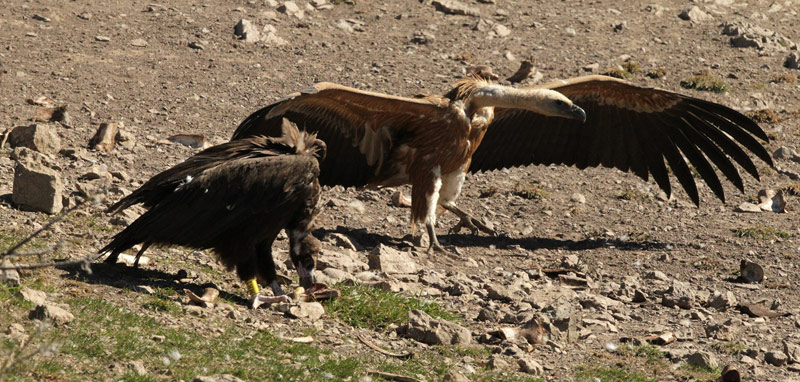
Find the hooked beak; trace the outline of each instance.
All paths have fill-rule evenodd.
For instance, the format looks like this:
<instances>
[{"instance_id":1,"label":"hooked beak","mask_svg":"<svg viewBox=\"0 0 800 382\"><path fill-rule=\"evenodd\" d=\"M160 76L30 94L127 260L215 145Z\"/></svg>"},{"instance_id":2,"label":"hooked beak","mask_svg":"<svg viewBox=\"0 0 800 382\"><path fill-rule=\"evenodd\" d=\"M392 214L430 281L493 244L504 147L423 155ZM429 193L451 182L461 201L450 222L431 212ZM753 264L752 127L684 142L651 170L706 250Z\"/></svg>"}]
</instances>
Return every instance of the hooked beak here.
<instances>
[{"instance_id":1,"label":"hooked beak","mask_svg":"<svg viewBox=\"0 0 800 382\"><path fill-rule=\"evenodd\" d=\"M573 104L573 105L570 111L570 118L578 120L585 124L586 118L586 114L584 110L578 106Z\"/></svg>"}]
</instances>

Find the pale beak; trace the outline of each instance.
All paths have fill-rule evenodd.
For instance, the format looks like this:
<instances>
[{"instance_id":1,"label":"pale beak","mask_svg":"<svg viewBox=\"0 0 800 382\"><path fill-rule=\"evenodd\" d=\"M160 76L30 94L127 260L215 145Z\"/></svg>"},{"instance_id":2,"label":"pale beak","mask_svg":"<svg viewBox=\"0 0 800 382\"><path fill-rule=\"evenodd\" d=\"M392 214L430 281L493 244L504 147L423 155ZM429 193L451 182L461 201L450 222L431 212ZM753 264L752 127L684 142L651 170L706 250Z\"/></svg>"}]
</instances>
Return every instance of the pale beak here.
<instances>
[{"instance_id":1,"label":"pale beak","mask_svg":"<svg viewBox=\"0 0 800 382\"><path fill-rule=\"evenodd\" d=\"M572 120L573 119L579 120L583 123L585 123L586 119L586 114L584 110L578 106L573 104L573 105L570 111Z\"/></svg>"}]
</instances>

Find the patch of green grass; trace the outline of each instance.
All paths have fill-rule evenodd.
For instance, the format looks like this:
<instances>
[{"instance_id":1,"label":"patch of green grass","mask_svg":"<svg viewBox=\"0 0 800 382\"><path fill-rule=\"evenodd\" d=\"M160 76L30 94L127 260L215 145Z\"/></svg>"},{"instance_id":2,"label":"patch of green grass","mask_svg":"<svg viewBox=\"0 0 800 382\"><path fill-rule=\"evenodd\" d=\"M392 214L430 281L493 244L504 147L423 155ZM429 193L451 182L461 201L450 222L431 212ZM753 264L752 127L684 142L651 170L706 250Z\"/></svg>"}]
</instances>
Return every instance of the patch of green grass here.
<instances>
[{"instance_id":1,"label":"patch of green grass","mask_svg":"<svg viewBox=\"0 0 800 382\"><path fill-rule=\"evenodd\" d=\"M770 81L772 83L780 83L793 84L797 83L798 79L798 77L794 75L786 73L779 75L771 78Z\"/></svg>"},{"instance_id":2,"label":"patch of green grass","mask_svg":"<svg viewBox=\"0 0 800 382\"><path fill-rule=\"evenodd\" d=\"M687 363L681 364L680 370L683 372L684 376L691 380L707 382L712 382L716 381L721 374L721 370L718 366L713 368L711 367L698 365L694 365Z\"/></svg>"},{"instance_id":3,"label":"patch of green grass","mask_svg":"<svg viewBox=\"0 0 800 382\"><path fill-rule=\"evenodd\" d=\"M623 68L619 67L612 67L604 70L601 74L604 75L621 79L626 79L630 77L631 77L631 73Z\"/></svg>"},{"instance_id":4,"label":"patch of green grass","mask_svg":"<svg viewBox=\"0 0 800 382\"><path fill-rule=\"evenodd\" d=\"M730 86L723 82L720 78L715 76L709 71L705 70L695 75L688 79L685 79L680 82L681 86L687 89L694 89L702 91L710 91L716 93L724 93L730 90Z\"/></svg>"},{"instance_id":5,"label":"patch of green grass","mask_svg":"<svg viewBox=\"0 0 800 382\"><path fill-rule=\"evenodd\" d=\"M770 226L752 226L754 227L739 228L732 230L739 238L750 238L758 240L787 239L792 235Z\"/></svg>"},{"instance_id":6,"label":"patch of green grass","mask_svg":"<svg viewBox=\"0 0 800 382\"><path fill-rule=\"evenodd\" d=\"M646 364L659 364L664 362L665 356L663 352L657 347L653 345L647 344L636 347L632 349L632 354L637 357L641 357L646 359Z\"/></svg>"},{"instance_id":7,"label":"patch of green grass","mask_svg":"<svg viewBox=\"0 0 800 382\"><path fill-rule=\"evenodd\" d=\"M614 367L600 366L593 366L589 367L585 366L579 366L578 371L575 376L577 382L656 382L657 378L650 378L638 372L629 371L616 364Z\"/></svg>"},{"instance_id":8,"label":"patch of green grass","mask_svg":"<svg viewBox=\"0 0 800 382\"><path fill-rule=\"evenodd\" d=\"M331 315L352 326L373 329L383 329L393 324L401 324L407 321L409 312L416 309L422 310L433 317L454 321L461 319L461 317L440 307L432 302L424 301L415 297L407 297L389 291L357 285L355 286L341 286L342 297L324 303L326 311Z\"/></svg>"},{"instance_id":9,"label":"patch of green grass","mask_svg":"<svg viewBox=\"0 0 800 382\"><path fill-rule=\"evenodd\" d=\"M739 342L733 341L727 341L729 342L717 343L712 343L711 348L718 352L733 355L738 355L743 353L747 350L747 346Z\"/></svg>"},{"instance_id":10,"label":"patch of green grass","mask_svg":"<svg viewBox=\"0 0 800 382\"><path fill-rule=\"evenodd\" d=\"M519 196L525 199L532 200L540 200L549 198L550 194L546 191L533 185L534 184L517 183L514 187L511 193L514 195Z\"/></svg>"},{"instance_id":11,"label":"patch of green grass","mask_svg":"<svg viewBox=\"0 0 800 382\"><path fill-rule=\"evenodd\" d=\"M168 313L172 315L177 315L181 313L181 308L174 303L170 298L176 294L175 290L168 288L156 288L153 294L147 297L148 301L143 304L143 307L150 310Z\"/></svg>"},{"instance_id":12,"label":"patch of green grass","mask_svg":"<svg viewBox=\"0 0 800 382\"><path fill-rule=\"evenodd\" d=\"M646 76L650 78L657 79L665 77L667 75L667 71L664 67L660 67L651 70L646 73Z\"/></svg>"},{"instance_id":13,"label":"patch of green grass","mask_svg":"<svg viewBox=\"0 0 800 382\"><path fill-rule=\"evenodd\" d=\"M644 194L638 192L632 189L627 189L618 194L617 197L618 199L623 200L631 201L636 200L644 200L648 199L648 196Z\"/></svg>"},{"instance_id":14,"label":"patch of green grass","mask_svg":"<svg viewBox=\"0 0 800 382\"><path fill-rule=\"evenodd\" d=\"M766 109L757 110L744 113L751 119L756 122L763 123L775 123L780 122L780 117L769 108L764 108Z\"/></svg>"}]
</instances>

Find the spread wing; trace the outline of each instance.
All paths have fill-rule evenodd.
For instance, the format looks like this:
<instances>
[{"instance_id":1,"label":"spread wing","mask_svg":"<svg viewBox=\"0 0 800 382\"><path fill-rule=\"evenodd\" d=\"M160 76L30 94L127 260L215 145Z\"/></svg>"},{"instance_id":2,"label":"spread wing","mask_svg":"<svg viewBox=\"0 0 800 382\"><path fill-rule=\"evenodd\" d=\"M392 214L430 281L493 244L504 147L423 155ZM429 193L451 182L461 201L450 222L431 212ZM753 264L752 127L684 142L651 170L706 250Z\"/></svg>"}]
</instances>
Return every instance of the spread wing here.
<instances>
[{"instance_id":1,"label":"spread wing","mask_svg":"<svg viewBox=\"0 0 800 382\"><path fill-rule=\"evenodd\" d=\"M441 124L445 120L447 108L431 99L423 98L418 99L399 97L364 91L330 83L320 83L309 89L292 94L255 112L244 120L235 131L232 139L238 139L254 135L279 136L281 117L297 124L300 129L317 133L317 137L327 144L327 156L320 164L321 172L320 183L324 185L363 186L386 177L395 170L393 166L402 165L391 158L393 150L412 141L434 121Z\"/></svg>"},{"instance_id":2,"label":"spread wing","mask_svg":"<svg viewBox=\"0 0 800 382\"><path fill-rule=\"evenodd\" d=\"M308 203L308 198L318 198L318 187L315 182L319 172L316 158L304 155L257 156L218 160L214 165L195 173L195 178L182 183L157 200L152 207L113 239L101 252L118 248L126 248L140 242L164 243L182 245L198 248L213 248L226 245L236 245L235 240L261 240L266 231L274 230L275 234Z\"/></svg>"},{"instance_id":3,"label":"spread wing","mask_svg":"<svg viewBox=\"0 0 800 382\"><path fill-rule=\"evenodd\" d=\"M734 110L719 104L663 90L636 86L624 81L604 76L585 76L538 86L559 91L585 110L587 117L586 122L543 116L533 112L515 109L497 109L494 121L489 127L483 140L472 159L471 171L483 171L532 164L565 164L581 168L601 166L632 172L646 181L651 174L659 187L669 195L671 191L667 165L695 204L699 204L699 197L689 164L720 199L724 201L723 188L714 166L742 192L743 183L734 162L758 180L758 172L746 150L772 166L772 159L757 138L769 140L762 129L750 119Z\"/></svg>"}]
</instances>

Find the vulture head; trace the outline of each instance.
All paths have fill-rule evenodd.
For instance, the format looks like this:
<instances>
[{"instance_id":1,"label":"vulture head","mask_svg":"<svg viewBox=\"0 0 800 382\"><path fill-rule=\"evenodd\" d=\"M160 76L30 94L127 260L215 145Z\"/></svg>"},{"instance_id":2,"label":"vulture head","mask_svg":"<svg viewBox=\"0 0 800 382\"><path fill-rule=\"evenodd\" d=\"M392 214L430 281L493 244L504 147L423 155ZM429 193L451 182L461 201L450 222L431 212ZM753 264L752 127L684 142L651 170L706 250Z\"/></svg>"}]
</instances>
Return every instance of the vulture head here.
<instances>
[{"instance_id":1,"label":"vulture head","mask_svg":"<svg viewBox=\"0 0 800 382\"><path fill-rule=\"evenodd\" d=\"M315 282L314 272L315 268L315 262L314 258L320 254L321 250L321 246L319 240L309 233L303 239L291 246L291 258L299 277L299 282L301 286L307 289Z\"/></svg>"},{"instance_id":2,"label":"vulture head","mask_svg":"<svg viewBox=\"0 0 800 382\"><path fill-rule=\"evenodd\" d=\"M321 160L325 159L327 148L326 144L321 140L316 138L317 134L315 133L311 134L305 131L300 131L297 126L297 125L285 118L283 118L281 127L282 133L281 139L283 144L294 149L297 154L313 155Z\"/></svg>"},{"instance_id":3,"label":"vulture head","mask_svg":"<svg viewBox=\"0 0 800 382\"><path fill-rule=\"evenodd\" d=\"M538 88L534 89L519 89L497 84L488 84L477 89L473 94L471 100L471 105L475 107L494 107L529 110L542 115L572 119L585 122L586 116L585 111L562 94L554 90Z\"/></svg>"}]
</instances>

